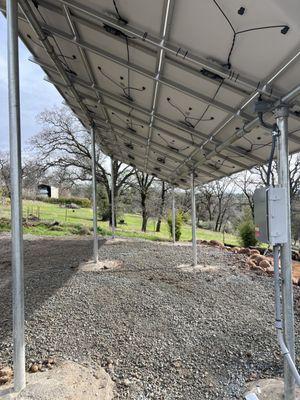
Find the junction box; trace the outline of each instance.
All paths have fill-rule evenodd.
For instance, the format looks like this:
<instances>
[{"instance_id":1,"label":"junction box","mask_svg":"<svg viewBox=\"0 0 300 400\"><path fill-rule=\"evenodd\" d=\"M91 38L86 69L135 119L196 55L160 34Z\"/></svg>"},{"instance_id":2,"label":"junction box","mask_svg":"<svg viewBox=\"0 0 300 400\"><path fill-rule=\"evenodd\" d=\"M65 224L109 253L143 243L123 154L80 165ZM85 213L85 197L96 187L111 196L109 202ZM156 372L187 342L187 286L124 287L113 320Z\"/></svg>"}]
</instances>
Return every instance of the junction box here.
<instances>
[{"instance_id":1,"label":"junction box","mask_svg":"<svg viewBox=\"0 0 300 400\"><path fill-rule=\"evenodd\" d=\"M287 197L285 188L279 187L264 187L255 190L253 197L254 203L254 209L255 231L256 237L259 241L273 245L287 243L288 239L287 225L286 221L288 217L287 215L286 206Z\"/></svg>"}]
</instances>

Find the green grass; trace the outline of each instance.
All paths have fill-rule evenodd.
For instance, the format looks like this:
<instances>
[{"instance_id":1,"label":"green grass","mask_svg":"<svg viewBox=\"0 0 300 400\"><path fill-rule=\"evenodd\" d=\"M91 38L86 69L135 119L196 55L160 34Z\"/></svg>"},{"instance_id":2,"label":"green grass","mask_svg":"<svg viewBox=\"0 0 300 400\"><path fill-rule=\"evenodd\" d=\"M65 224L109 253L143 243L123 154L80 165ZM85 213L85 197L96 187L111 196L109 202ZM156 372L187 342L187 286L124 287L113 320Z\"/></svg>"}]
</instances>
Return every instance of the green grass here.
<instances>
[{"instance_id":1,"label":"green grass","mask_svg":"<svg viewBox=\"0 0 300 400\"><path fill-rule=\"evenodd\" d=\"M23 200L23 217L25 218L32 214L39 217L42 222L34 226L24 227L24 233L29 233L37 235L61 236L81 233L80 228L82 225L92 229L92 210L88 208L83 208L76 210L66 209L54 204L35 201ZM160 233L155 232L156 219L149 219L146 233L141 233L141 216L133 214L126 214L121 217L125 220L126 225L118 225L116 232L117 236L144 238L151 240L170 240L167 222L163 220ZM201 229L197 229L197 238L204 240L217 240L223 242L223 233ZM182 229L181 241L189 241L192 237L190 225L185 224ZM239 238L231 234L225 234L224 238L226 243L234 245L239 245ZM108 222L99 221L98 223L100 230L105 235L111 235ZM5 218L10 219L10 208L8 204L6 207L0 206L0 218ZM58 221L60 224L59 230L50 230L48 226L42 223L44 221ZM8 231L10 227L0 225L0 231Z\"/></svg>"}]
</instances>

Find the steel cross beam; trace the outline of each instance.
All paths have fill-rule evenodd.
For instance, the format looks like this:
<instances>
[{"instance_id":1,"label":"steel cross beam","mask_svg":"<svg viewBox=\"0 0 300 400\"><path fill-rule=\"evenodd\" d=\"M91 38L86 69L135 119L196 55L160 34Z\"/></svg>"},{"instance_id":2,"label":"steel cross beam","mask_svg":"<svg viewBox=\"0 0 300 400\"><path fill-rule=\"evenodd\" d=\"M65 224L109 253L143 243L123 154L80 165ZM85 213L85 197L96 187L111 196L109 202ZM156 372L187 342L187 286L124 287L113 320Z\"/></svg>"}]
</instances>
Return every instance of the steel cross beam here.
<instances>
[{"instance_id":1,"label":"steel cross beam","mask_svg":"<svg viewBox=\"0 0 300 400\"><path fill-rule=\"evenodd\" d=\"M53 47L49 41L47 35L44 34L43 30L40 25L39 22L31 8L27 0L19 0L19 5L28 22L35 33L41 44L53 62L56 68L58 73L69 89L73 95L80 108L83 112L86 117L89 121L89 125L92 125L92 120L89 111L81 100L76 91L69 76L66 72L63 66L61 61L57 55ZM87 61L84 53L81 54L83 58L83 62Z\"/></svg>"},{"instance_id":2,"label":"steel cross beam","mask_svg":"<svg viewBox=\"0 0 300 400\"><path fill-rule=\"evenodd\" d=\"M216 86L220 83L204 75L199 75L199 68L186 63L186 62L179 59L175 60L169 57L169 55L166 51L165 58L169 65L170 64L187 72L188 72L196 77L201 79L207 81ZM98 22L96 23L85 17L84 14L77 15L69 11L71 17L74 22L77 22L87 27L103 34L111 38L111 33L107 32L104 27L100 26ZM151 48L143 45L143 41L139 42L130 40L128 46L139 50L151 56L156 57L157 52ZM224 81L223 83L223 87L243 97L249 95L249 91L247 91L231 84L230 82ZM61 7L50 2L46 0L39 0L39 5L46 9L61 15ZM280 97L281 94L276 92L277 91L272 90L272 93L268 93L268 95L275 99ZM124 44L124 40L118 36L114 36L114 40ZM63 7L67 7L64 4Z\"/></svg>"},{"instance_id":3,"label":"steel cross beam","mask_svg":"<svg viewBox=\"0 0 300 400\"><path fill-rule=\"evenodd\" d=\"M152 141L152 147L155 148L155 152L163 156L167 155L170 160L177 163L185 159L185 157L178 152L173 151L167 147L162 145L159 143ZM141 136L136 133L133 133L120 126L116 124L112 123L113 127L116 129L116 133L119 134L118 131L122 132L122 136L127 136L131 141L135 141L140 144L146 147L147 140L145 137ZM213 171L218 174L220 173L219 169L212 166L205 165L204 167L214 170L210 172L197 168L197 171L202 174L207 174L212 178L217 179L223 176L221 173L221 176L217 175L213 175ZM107 122L100 118L96 118L96 122L97 121L101 123L104 124ZM140 140L140 142L137 141Z\"/></svg>"},{"instance_id":4,"label":"steel cross beam","mask_svg":"<svg viewBox=\"0 0 300 400\"><path fill-rule=\"evenodd\" d=\"M125 105L149 116L150 116L150 111L136 104L130 102L123 98L116 95L112 94L97 86L92 86L87 82L77 77L72 77L73 84L77 84L94 92L100 92L104 96L106 96L113 100L114 100L121 104ZM200 138L208 141L209 137L200 131L185 127L179 123L173 121L166 117L159 114L155 114L155 118L170 126L178 129L191 135L196 136ZM256 162L263 165L264 160L252 154L249 154L246 149L238 148L231 146L227 150L240 156ZM51 66L41 61L36 58L29 58L31 62L33 62L39 65L47 71L57 74L57 71ZM46 78L48 81L57 85L63 86L63 84L58 82L53 79ZM217 146L222 143L214 139L211 143ZM156 127L156 129L161 130L161 128ZM294 136L291 136L292 141ZM63 87L68 88L67 85Z\"/></svg>"},{"instance_id":5,"label":"steel cross beam","mask_svg":"<svg viewBox=\"0 0 300 400\"><path fill-rule=\"evenodd\" d=\"M150 148L150 144L152 136L153 125L155 120L155 114L157 110L158 97L160 80L163 70L164 66L163 64L165 56L165 50L162 48L160 48L157 58L157 65L155 81L154 86L154 91L153 95L151 112L150 117L148 136L146 153L145 162L145 169L147 172L148 158ZM170 29L171 21L174 5L174 0L166 0L165 8L163 18L161 31L162 31L161 37L162 36L161 44L164 45L168 39Z\"/></svg>"},{"instance_id":6,"label":"steel cross beam","mask_svg":"<svg viewBox=\"0 0 300 400\"><path fill-rule=\"evenodd\" d=\"M191 146L195 146L195 143L183 137L181 137L173 133L167 131L159 127L153 126L152 128L157 130L165 134L173 137L182 142ZM221 154L219 154L219 157L225 159L233 164L238 166L242 168L247 168L250 166L237 160L233 160L230 156L224 156ZM110 109L119 114L120 114L126 118L129 116L121 110L117 108L103 102L106 109ZM77 90L77 92L82 98L86 98L92 101L96 102L98 100L88 95ZM229 150L234 152L242 157L247 156L240 150L234 148ZM148 124L150 122L134 117L133 118L134 120L144 125ZM258 158L257 156L249 157L252 161L254 157L256 162L257 161L263 164L263 160ZM50 81L54 84L60 86L64 86L60 83L52 79ZM160 116L158 114L157 119L160 119ZM134 108L134 106L131 107ZM132 104L127 104L130 105Z\"/></svg>"},{"instance_id":7,"label":"steel cross beam","mask_svg":"<svg viewBox=\"0 0 300 400\"><path fill-rule=\"evenodd\" d=\"M252 91L257 89L258 84L255 82L221 66L215 63L210 62L198 56L192 54L191 52L186 50L182 52L177 50L181 48L178 46L169 44L161 44L161 38L157 38L147 33L135 28L131 27L128 25L123 25L117 20L109 17L95 10L78 3L76 0L59 0L61 3L66 5L73 9L105 24L115 28L129 36L138 38L155 47L163 49L168 53L178 57L182 57L186 61L206 69L221 76L222 78L232 80L238 85L239 84ZM262 90L266 90L265 85L262 85Z\"/></svg>"},{"instance_id":8,"label":"steel cross beam","mask_svg":"<svg viewBox=\"0 0 300 400\"><path fill-rule=\"evenodd\" d=\"M145 149L146 145L146 138L139 135L134 134L119 126L114 123L114 127L116 130L116 134L123 138L127 136L131 143L135 143L138 145L142 145ZM153 143L153 147L155 148L155 153L164 157L166 156L166 153L161 150L165 150L169 153L174 154L172 155L168 154L168 159L176 163L180 162L184 158L180 153L174 152L158 143ZM197 173L208 176L213 180L219 179L224 175L213 175L211 172L197 168ZM107 130L106 121L100 118L96 118L94 119L102 125L95 124L100 130ZM219 169L215 168L215 170L212 165L214 172L218 174L220 173ZM152 162L161 167L161 165L156 161L151 160ZM139 154L138 154L133 151L135 157L140 158ZM114 149L109 152L115 154ZM128 149L124 147L125 150L128 151ZM143 161L145 159L142 157ZM207 168L209 166L204 166ZM122 146L122 144L119 145Z\"/></svg>"},{"instance_id":9,"label":"steel cross beam","mask_svg":"<svg viewBox=\"0 0 300 400\"><path fill-rule=\"evenodd\" d=\"M91 68L90 63L86 54L86 50L80 47L79 46L79 51L81 58L86 70L90 80L91 84L91 85L95 85L96 83L94 75ZM75 23L73 22L72 17L68 8L66 5L63 5L63 8L65 15L67 21L71 31L73 33L74 37L79 37L79 34ZM110 121L110 119L106 109L104 105L103 104L103 100L98 91L96 95L100 104L104 114L107 120ZM116 143L117 145L118 143L117 138L115 135ZM114 132L112 128L111 130L114 135Z\"/></svg>"},{"instance_id":10,"label":"steel cross beam","mask_svg":"<svg viewBox=\"0 0 300 400\"><path fill-rule=\"evenodd\" d=\"M100 27L98 22L94 22L89 18L85 17L86 14L80 13L80 15L76 15L73 13L72 17L73 21L76 21L98 32L99 31L107 36L111 37L111 34L104 29L101 25ZM175 60L169 57L169 53L166 51L165 57L168 63L192 74L197 77L199 77L199 67L194 66L187 64L185 58L182 62L180 59ZM134 41L129 41L129 46L137 49L145 53L155 57L157 52L142 44L144 40L140 42ZM265 90L260 90L260 87L255 86L251 89L261 91L267 93L270 98L279 99L284 95L273 88L272 90L262 83L261 87L265 86ZM226 81L223 82L223 87L242 96L242 97L250 94L250 93ZM46 8L61 15L61 7L53 4L46 0L39 0L39 4ZM280 68L285 69L292 64L299 55L299 52L295 56L285 62ZM217 86L218 82L201 74L201 79L208 81ZM113 39L123 43L123 39L115 35ZM299 102L295 102L295 104L300 104ZM157 41L160 42L161 38Z\"/></svg>"},{"instance_id":11,"label":"steel cross beam","mask_svg":"<svg viewBox=\"0 0 300 400\"><path fill-rule=\"evenodd\" d=\"M207 154L206 153L205 159L201 158L194 166L195 167L200 164L205 164L206 161L217 154L226 149L233 143L244 136L247 133L260 124L260 120L257 116L250 121L242 128L233 133L230 137L221 144L214 150ZM300 85L298 85L281 98L278 104L288 104L294 100L300 93ZM182 166L180 166L174 171L174 173ZM274 108L277 108L277 103L275 103ZM299 142L299 138L295 137ZM194 153L192 156L196 154Z\"/></svg>"},{"instance_id":12,"label":"steel cross beam","mask_svg":"<svg viewBox=\"0 0 300 400\"><path fill-rule=\"evenodd\" d=\"M129 69L147 78L160 83L195 99L203 103L211 106L231 115L237 115L248 120L253 116L245 113L241 110L236 110L236 109L216 100L213 100L208 96L197 92L169 79L156 76L156 74L146 69L135 64L131 63L124 59L114 55L93 45L84 42L78 38L65 32L51 26L45 24L41 25L44 31L53 34L55 36L84 49L98 55L119 65Z\"/></svg>"},{"instance_id":13,"label":"steel cross beam","mask_svg":"<svg viewBox=\"0 0 300 400\"><path fill-rule=\"evenodd\" d=\"M187 158L181 154L159 143L152 141L152 147L154 147L158 153L161 149L166 151L164 153L160 153L165 156L167 155L169 159L174 161L178 164L178 161L183 161ZM148 139L135 133L134 134L126 129L116 124L111 122L111 125L117 130L119 130L132 139L134 138L138 138L144 141L143 145L146 145L145 141ZM103 124L108 123L95 113L94 114L93 119ZM209 169L213 169L215 172L219 173L219 169L211 165L205 165L205 167ZM220 178L220 176L213 175L206 171L202 171L198 168L198 172L209 174L216 179ZM76 109L76 106L70 105L71 107ZM192 164L197 163L191 159Z\"/></svg>"}]
</instances>

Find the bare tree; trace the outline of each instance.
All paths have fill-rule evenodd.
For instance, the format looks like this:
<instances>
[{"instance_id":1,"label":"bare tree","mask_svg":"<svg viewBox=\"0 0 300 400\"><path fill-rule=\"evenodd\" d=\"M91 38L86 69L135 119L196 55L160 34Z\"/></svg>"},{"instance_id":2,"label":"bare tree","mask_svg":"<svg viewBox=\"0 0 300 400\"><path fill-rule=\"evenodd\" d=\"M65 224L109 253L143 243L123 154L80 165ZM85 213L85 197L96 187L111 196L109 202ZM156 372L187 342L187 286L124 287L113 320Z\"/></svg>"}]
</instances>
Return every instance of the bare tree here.
<instances>
[{"instance_id":1,"label":"bare tree","mask_svg":"<svg viewBox=\"0 0 300 400\"><path fill-rule=\"evenodd\" d=\"M147 210L147 199L149 191L154 179L154 177L146 173L142 172L136 171L136 177L138 185L137 185L140 196L142 213L142 225L141 230L146 233L148 218L149 216Z\"/></svg>"},{"instance_id":2,"label":"bare tree","mask_svg":"<svg viewBox=\"0 0 300 400\"><path fill-rule=\"evenodd\" d=\"M67 170L73 181L90 181L92 172L91 165L92 155L91 153L90 134L81 124L72 112L65 108L55 109L43 111L37 118L43 127L42 131L31 139L31 144L32 148L38 155L42 163L46 169L54 169L58 166L62 169ZM114 173L114 181L115 197L116 203L120 194L126 187L135 173L133 168L122 163L115 159L113 163ZM96 137L96 182L104 185L111 205L111 185L110 172L106 167L106 157L101 151L101 145Z\"/></svg>"},{"instance_id":3,"label":"bare tree","mask_svg":"<svg viewBox=\"0 0 300 400\"><path fill-rule=\"evenodd\" d=\"M160 200L159 213L157 222L156 227L156 232L160 232L161 226L165 205L166 198L166 194L169 188L168 187L165 182L166 181L162 181L161 184L161 193Z\"/></svg>"},{"instance_id":4,"label":"bare tree","mask_svg":"<svg viewBox=\"0 0 300 400\"><path fill-rule=\"evenodd\" d=\"M254 219L254 209L253 194L256 188L262 183L261 179L254 173L253 174L253 170L248 170L250 171L244 171L235 175L233 178L234 182L238 189L240 189L245 197L251 211L252 218Z\"/></svg>"}]
</instances>

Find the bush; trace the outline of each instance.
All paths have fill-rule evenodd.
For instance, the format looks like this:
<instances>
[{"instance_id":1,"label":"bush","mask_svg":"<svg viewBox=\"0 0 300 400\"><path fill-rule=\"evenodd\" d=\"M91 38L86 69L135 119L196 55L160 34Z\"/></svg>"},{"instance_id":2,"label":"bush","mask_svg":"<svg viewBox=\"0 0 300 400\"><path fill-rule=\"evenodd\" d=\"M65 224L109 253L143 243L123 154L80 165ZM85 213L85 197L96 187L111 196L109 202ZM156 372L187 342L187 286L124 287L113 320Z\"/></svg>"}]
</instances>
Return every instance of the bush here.
<instances>
[{"instance_id":1,"label":"bush","mask_svg":"<svg viewBox=\"0 0 300 400\"><path fill-rule=\"evenodd\" d=\"M91 201L87 198L78 198L74 197L66 198L62 197L55 199L57 198L49 198L41 197L37 197L37 200L49 203L56 204L64 205L69 204L73 204L71 203L78 205L79 207L86 208L90 208L91 206Z\"/></svg>"},{"instance_id":2,"label":"bush","mask_svg":"<svg viewBox=\"0 0 300 400\"><path fill-rule=\"evenodd\" d=\"M241 241L242 245L245 247L255 246L257 244L257 240L255 234L255 228L254 223L250 220L246 220L240 224L238 228Z\"/></svg>"},{"instance_id":3,"label":"bush","mask_svg":"<svg viewBox=\"0 0 300 400\"><path fill-rule=\"evenodd\" d=\"M183 213L180 211L179 210L176 214L175 219L175 241L179 241L182 232L181 231L182 226L183 222ZM167 220L170 236L173 237L172 216L170 213L167 219Z\"/></svg>"}]
</instances>

